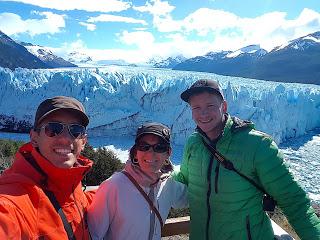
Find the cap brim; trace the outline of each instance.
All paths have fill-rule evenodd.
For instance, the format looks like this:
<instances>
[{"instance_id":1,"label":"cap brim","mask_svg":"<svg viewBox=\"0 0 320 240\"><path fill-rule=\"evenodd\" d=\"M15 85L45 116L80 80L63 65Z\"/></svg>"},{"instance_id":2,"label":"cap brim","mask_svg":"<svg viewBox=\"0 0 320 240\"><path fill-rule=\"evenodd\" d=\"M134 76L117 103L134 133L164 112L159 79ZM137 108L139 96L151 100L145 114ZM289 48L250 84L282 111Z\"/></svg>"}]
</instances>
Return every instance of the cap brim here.
<instances>
[{"instance_id":1,"label":"cap brim","mask_svg":"<svg viewBox=\"0 0 320 240\"><path fill-rule=\"evenodd\" d=\"M207 92L219 95L222 99L224 99L223 95L217 90L210 87L204 86L202 87L198 87L190 88L181 93L181 95L180 96L183 101L188 102L190 97L195 94L203 92Z\"/></svg>"},{"instance_id":2,"label":"cap brim","mask_svg":"<svg viewBox=\"0 0 320 240\"><path fill-rule=\"evenodd\" d=\"M62 110L66 110L71 111L77 114L81 118L81 122L86 128L89 123L89 119L88 116L81 111L78 110L73 108L66 108L60 109L62 108L55 108L57 109L53 109L49 111L40 118L38 120L36 124L39 125L39 123L49 115L53 113L54 112ZM36 125L35 127L37 127Z\"/></svg>"},{"instance_id":3,"label":"cap brim","mask_svg":"<svg viewBox=\"0 0 320 240\"><path fill-rule=\"evenodd\" d=\"M169 143L171 142L169 141L165 138L160 133L156 133L151 131L149 132L144 132L140 134L137 136L136 135L135 142L137 142L143 135L150 134L158 136L166 142Z\"/></svg>"}]
</instances>

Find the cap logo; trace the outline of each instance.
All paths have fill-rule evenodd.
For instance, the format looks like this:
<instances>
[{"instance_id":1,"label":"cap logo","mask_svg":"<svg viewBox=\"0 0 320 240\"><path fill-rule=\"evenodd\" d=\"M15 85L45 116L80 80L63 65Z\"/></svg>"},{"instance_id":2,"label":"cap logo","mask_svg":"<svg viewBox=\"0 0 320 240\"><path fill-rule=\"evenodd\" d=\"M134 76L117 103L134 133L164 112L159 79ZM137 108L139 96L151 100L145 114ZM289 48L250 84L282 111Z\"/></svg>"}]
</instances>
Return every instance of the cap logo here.
<instances>
[{"instance_id":1,"label":"cap logo","mask_svg":"<svg viewBox=\"0 0 320 240\"><path fill-rule=\"evenodd\" d=\"M168 135L169 137L169 130L167 129L163 129L162 131L163 135L167 137Z\"/></svg>"}]
</instances>

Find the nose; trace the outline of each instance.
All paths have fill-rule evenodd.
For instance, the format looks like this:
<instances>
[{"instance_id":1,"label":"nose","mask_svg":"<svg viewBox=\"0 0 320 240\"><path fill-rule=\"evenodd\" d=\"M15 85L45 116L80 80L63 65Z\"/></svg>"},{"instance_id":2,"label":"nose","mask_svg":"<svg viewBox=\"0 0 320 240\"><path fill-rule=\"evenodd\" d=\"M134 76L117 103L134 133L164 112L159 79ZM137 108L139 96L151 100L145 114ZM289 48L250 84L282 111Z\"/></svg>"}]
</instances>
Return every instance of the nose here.
<instances>
[{"instance_id":1,"label":"nose","mask_svg":"<svg viewBox=\"0 0 320 240\"><path fill-rule=\"evenodd\" d=\"M202 108L200 112L201 115L207 115L208 113L208 108Z\"/></svg>"},{"instance_id":2,"label":"nose","mask_svg":"<svg viewBox=\"0 0 320 240\"><path fill-rule=\"evenodd\" d=\"M73 137L69 132L67 127L65 125L64 128L61 134L57 136L59 137L59 139L70 142L72 142L74 138Z\"/></svg>"}]
</instances>

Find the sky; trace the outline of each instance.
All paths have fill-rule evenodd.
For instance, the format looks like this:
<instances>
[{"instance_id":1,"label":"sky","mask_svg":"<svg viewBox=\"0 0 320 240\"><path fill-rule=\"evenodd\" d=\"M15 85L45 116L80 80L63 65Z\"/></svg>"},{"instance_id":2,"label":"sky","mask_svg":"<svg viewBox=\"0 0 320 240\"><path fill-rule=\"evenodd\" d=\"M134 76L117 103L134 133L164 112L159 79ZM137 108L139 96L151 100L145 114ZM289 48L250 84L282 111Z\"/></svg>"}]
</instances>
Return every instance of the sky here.
<instances>
[{"instance_id":1,"label":"sky","mask_svg":"<svg viewBox=\"0 0 320 240\"><path fill-rule=\"evenodd\" d=\"M319 0L174 0L170 1L156 0L143 1L139 0L132 1L128 0L0 0L0 30L15 40L26 42L47 47L58 55L64 57L71 52L75 51L86 54L96 61L101 60L123 60L129 63L142 63L154 58L165 58L172 56L182 55L188 58L206 54L211 51L236 50L247 45L256 44L269 51L278 46L288 41L320 30L320 7Z\"/></svg>"}]
</instances>

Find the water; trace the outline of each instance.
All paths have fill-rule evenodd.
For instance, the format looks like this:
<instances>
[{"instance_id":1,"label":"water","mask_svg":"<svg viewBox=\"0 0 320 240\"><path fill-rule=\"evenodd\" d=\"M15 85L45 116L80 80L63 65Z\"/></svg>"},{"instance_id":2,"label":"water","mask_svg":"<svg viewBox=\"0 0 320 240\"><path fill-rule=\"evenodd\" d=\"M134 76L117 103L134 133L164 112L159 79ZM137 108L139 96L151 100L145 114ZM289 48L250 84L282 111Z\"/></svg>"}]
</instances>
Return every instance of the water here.
<instances>
[{"instance_id":1,"label":"water","mask_svg":"<svg viewBox=\"0 0 320 240\"><path fill-rule=\"evenodd\" d=\"M320 128L309 132L307 134L301 137L289 140L279 146L285 157L285 161L295 178L309 195L313 202L320 203ZM100 147L105 146L109 149L113 150L118 156L123 163L128 159L128 151L134 143L134 137L99 137L91 138L89 135L89 143L94 147ZM0 139L7 139L27 141L29 140L29 134L8 133L0 132ZM183 146L179 145L173 145L172 161L175 165L179 165L181 162L183 150Z\"/></svg>"}]
</instances>

